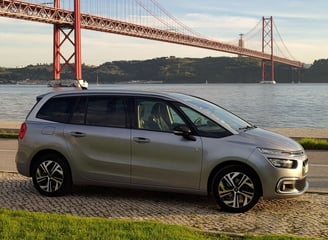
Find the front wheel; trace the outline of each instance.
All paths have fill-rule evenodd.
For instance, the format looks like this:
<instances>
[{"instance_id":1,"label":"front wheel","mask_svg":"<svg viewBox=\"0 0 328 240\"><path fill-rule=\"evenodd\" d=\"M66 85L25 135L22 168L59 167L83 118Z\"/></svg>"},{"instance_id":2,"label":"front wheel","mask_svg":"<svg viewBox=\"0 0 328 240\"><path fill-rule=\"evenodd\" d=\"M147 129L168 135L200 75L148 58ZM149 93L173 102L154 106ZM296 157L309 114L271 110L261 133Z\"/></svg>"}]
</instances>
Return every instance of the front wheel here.
<instances>
[{"instance_id":1,"label":"front wheel","mask_svg":"<svg viewBox=\"0 0 328 240\"><path fill-rule=\"evenodd\" d=\"M36 189L43 195L52 197L55 196L62 196L70 190L72 184L70 170L68 165L65 159L61 155L53 153L49 153L41 156L37 159L32 168L31 174L32 174L33 183Z\"/></svg>"},{"instance_id":2,"label":"front wheel","mask_svg":"<svg viewBox=\"0 0 328 240\"><path fill-rule=\"evenodd\" d=\"M239 165L234 165L230 166L227 166L218 171L213 180L212 188L212 192L215 200L222 209L222 210L230 212L239 213L245 212L249 210L256 205L261 195L261 190L259 181L256 175L249 168Z\"/></svg>"}]
</instances>

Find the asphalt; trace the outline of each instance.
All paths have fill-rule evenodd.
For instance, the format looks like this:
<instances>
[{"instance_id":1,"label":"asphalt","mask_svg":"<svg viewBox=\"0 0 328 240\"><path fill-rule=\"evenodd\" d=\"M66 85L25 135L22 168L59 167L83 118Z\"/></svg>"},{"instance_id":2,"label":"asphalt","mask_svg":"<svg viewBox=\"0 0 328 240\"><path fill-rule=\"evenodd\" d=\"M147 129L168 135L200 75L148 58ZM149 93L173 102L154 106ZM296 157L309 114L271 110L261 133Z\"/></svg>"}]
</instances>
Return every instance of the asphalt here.
<instances>
[{"instance_id":1,"label":"asphalt","mask_svg":"<svg viewBox=\"0 0 328 240\"><path fill-rule=\"evenodd\" d=\"M234 234L280 234L324 239L328 239L328 195L325 189L328 187L327 176L325 172L317 177L318 186L310 188L309 192L300 197L291 199L269 200L261 200L252 210L241 214L232 214L223 212L207 197L182 194L165 193L137 190L99 187L75 187L71 194L63 197L50 198L39 195L34 188L30 178L23 177L16 172L13 158L17 148L17 140L10 140L0 139L1 158L0 163L0 208L38 212L45 212L76 215L90 217L102 217L110 219L121 219L149 221L157 221L165 223L187 226L204 231L229 233ZM309 151L308 154L310 161L318 161L327 160L328 152L324 151ZM311 131L311 137L326 138L326 130L318 132L318 136ZM322 171L322 164L317 164L318 172ZM11 125L5 129L18 129ZM4 126L0 122L0 129ZM297 133L304 131L300 129ZM319 184L323 182L323 187Z\"/></svg>"}]
</instances>

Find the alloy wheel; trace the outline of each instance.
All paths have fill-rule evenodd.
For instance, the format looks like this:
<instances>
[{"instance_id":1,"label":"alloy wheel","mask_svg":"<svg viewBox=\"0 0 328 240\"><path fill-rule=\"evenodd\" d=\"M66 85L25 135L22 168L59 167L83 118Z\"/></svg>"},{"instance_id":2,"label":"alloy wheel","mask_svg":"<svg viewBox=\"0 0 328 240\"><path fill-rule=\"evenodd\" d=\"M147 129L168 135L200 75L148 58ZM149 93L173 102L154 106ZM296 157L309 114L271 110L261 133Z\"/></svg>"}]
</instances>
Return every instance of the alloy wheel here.
<instances>
[{"instance_id":1,"label":"alloy wheel","mask_svg":"<svg viewBox=\"0 0 328 240\"><path fill-rule=\"evenodd\" d=\"M38 157L33 164L31 170L31 174L34 186L37 190L43 195L51 197L64 195L70 191L72 186L72 180L70 168L68 164L66 159L60 154L51 152L52 153L46 153Z\"/></svg>"},{"instance_id":2,"label":"alloy wheel","mask_svg":"<svg viewBox=\"0 0 328 240\"><path fill-rule=\"evenodd\" d=\"M215 200L221 208L222 210L235 213L240 213L245 212L249 210L256 205L262 193L261 183L256 173L252 169L244 165L238 164L236 165L229 165L224 167L217 172L213 179L212 186L212 190L213 196Z\"/></svg>"},{"instance_id":3,"label":"alloy wheel","mask_svg":"<svg viewBox=\"0 0 328 240\"><path fill-rule=\"evenodd\" d=\"M61 166L56 162L51 160L46 160L48 161L43 161L38 167L36 171L36 181L41 190L50 193L58 191L61 187L64 182L64 172Z\"/></svg>"},{"instance_id":4,"label":"alloy wheel","mask_svg":"<svg viewBox=\"0 0 328 240\"><path fill-rule=\"evenodd\" d=\"M220 198L224 204L233 208L241 208L246 206L253 200L255 193L255 189L253 181L245 174L241 172L230 172L223 176L220 181L219 184L218 194Z\"/></svg>"}]
</instances>

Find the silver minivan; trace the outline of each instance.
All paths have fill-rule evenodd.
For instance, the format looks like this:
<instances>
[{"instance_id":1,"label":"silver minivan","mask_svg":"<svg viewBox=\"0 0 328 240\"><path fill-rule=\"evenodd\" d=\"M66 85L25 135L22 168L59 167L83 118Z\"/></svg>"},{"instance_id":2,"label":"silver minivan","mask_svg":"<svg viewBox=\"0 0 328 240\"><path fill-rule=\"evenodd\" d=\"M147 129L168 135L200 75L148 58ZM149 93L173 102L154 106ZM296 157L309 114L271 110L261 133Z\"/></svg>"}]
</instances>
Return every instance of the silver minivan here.
<instances>
[{"instance_id":1,"label":"silver minivan","mask_svg":"<svg viewBox=\"0 0 328 240\"><path fill-rule=\"evenodd\" d=\"M25 176L32 177L35 188L42 194L48 196L59 196L68 193L73 185L102 185L199 194L210 194L223 210L231 212L244 212L252 208L258 201L261 196L265 198L283 198L299 196L307 190L308 158L303 148L292 139L258 128L215 104L197 97L178 93L170 93L118 90L91 90L81 91L75 90L48 93L37 97L37 102L21 125L16 161L18 172Z\"/></svg>"}]
</instances>

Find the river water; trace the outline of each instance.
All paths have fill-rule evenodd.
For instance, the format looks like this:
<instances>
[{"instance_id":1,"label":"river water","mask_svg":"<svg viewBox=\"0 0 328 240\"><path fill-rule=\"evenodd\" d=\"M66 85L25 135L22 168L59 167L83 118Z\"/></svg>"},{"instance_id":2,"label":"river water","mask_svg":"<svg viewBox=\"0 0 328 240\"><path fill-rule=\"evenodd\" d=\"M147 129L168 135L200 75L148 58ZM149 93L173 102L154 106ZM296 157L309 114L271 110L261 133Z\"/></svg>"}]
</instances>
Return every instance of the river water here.
<instances>
[{"instance_id":1,"label":"river water","mask_svg":"<svg viewBox=\"0 0 328 240\"><path fill-rule=\"evenodd\" d=\"M279 128L328 128L328 84L278 84L274 85L268 84L124 84L102 85L98 86L90 84L89 89L128 89L141 90L164 91L173 91L187 93L199 96L210 100L230 110L243 118L260 127ZM28 112L35 102L35 97L40 94L53 90L43 85L0 85L0 106L1 108L0 121L23 121Z\"/></svg>"}]
</instances>

